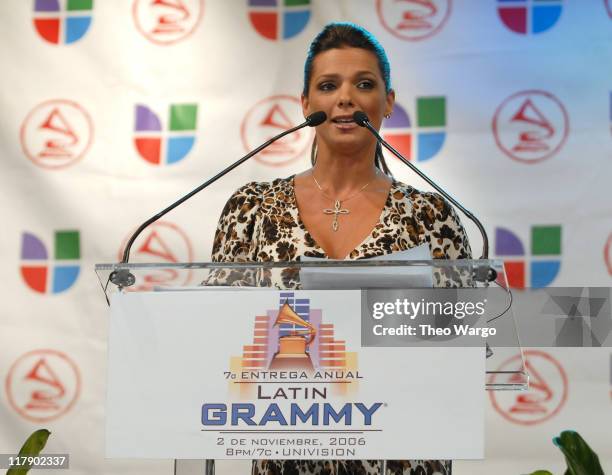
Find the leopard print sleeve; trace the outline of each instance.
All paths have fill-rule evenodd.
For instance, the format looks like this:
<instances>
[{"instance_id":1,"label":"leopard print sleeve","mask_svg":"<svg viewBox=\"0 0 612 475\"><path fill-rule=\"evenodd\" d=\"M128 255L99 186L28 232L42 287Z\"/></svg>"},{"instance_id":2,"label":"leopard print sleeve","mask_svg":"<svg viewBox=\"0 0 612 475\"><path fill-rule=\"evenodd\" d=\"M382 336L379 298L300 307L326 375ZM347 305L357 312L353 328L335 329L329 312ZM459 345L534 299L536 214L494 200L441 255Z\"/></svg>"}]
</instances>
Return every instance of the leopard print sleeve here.
<instances>
[{"instance_id":1,"label":"leopard print sleeve","mask_svg":"<svg viewBox=\"0 0 612 475\"><path fill-rule=\"evenodd\" d=\"M455 210L439 193L419 193L420 202L417 207L419 219L425 229L425 241L429 243L432 259L472 259L471 249L466 232ZM455 288L473 287L474 283L472 279L470 270L464 267L455 266L435 268L433 272L434 287Z\"/></svg>"},{"instance_id":2,"label":"leopard print sleeve","mask_svg":"<svg viewBox=\"0 0 612 475\"><path fill-rule=\"evenodd\" d=\"M255 245L253 234L255 223L261 202L262 196L259 183L251 182L241 187L233 193L227 202L221 214L217 227L213 243L212 256L211 261L216 262L242 262L253 261Z\"/></svg>"},{"instance_id":3,"label":"leopard print sleeve","mask_svg":"<svg viewBox=\"0 0 612 475\"><path fill-rule=\"evenodd\" d=\"M425 229L425 240L429 242L432 258L437 259L471 259L472 254L470 245L464 228L454 208L438 193L422 192L418 199L418 217Z\"/></svg>"},{"instance_id":4,"label":"leopard print sleeve","mask_svg":"<svg viewBox=\"0 0 612 475\"><path fill-rule=\"evenodd\" d=\"M227 202L221 214L214 238L211 262L253 262L255 258L257 244L254 238L254 230L260 209L261 199L261 183L252 182L243 186L234 192ZM257 281L257 269L249 269L215 268L210 271L201 284L209 286L255 286Z\"/></svg>"}]
</instances>

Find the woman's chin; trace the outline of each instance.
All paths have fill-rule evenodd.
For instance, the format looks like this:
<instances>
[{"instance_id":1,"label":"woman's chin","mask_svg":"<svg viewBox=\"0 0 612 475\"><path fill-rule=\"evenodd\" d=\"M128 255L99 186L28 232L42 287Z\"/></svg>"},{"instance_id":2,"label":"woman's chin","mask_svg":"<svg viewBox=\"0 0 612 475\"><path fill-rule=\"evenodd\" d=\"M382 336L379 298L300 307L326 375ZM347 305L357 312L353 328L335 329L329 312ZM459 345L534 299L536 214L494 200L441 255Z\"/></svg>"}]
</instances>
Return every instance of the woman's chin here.
<instances>
[{"instance_id":1,"label":"woman's chin","mask_svg":"<svg viewBox=\"0 0 612 475\"><path fill-rule=\"evenodd\" d=\"M364 139L359 140L355 137L347 136L343 136L337 137L334 141L330 143L330 150L335 151L341 153L356 153L362 151L370 146L371 144L363 140Z\"/></svg>"}]
</instances>

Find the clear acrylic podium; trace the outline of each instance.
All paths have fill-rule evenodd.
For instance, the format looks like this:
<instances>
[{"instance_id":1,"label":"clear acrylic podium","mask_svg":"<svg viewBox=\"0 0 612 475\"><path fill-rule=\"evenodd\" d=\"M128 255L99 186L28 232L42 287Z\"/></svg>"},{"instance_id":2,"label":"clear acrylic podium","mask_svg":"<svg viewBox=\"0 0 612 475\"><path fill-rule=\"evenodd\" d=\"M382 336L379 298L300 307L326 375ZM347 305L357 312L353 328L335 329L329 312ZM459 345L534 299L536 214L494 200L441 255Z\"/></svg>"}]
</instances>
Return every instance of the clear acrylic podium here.
<instances>
[{"instance_id":1,"label":"clear acrylic podium","mask_svg":"<svg viewBox=\"0 0 612 475\"><path fill-rule=\"evenodd\" d=\"M137 264L97 264L95 270L109 306L113 293L120 292L152 292L163 290L199 291L204 286L227 286L286 290L315 289L326 290L330 287L336 289L390 289L439 288L475 289L486 291L487 301L486 326L496 328L496 334L486 338L486 390L503 391L516 391L527 390L529 382L511 303L511 295L506 287L506 280L502 260L431 260L415 261L383 260L325 261L245 263L190 263L160 264L151 263ZM213 474L215 470L214 460L201 461L200 473ZM181 470L181 460L175 462L175 474L197 473L192 469ZM494 272L494 281L488 282L486 276ZM382 462L383 472L386 464Z\"/></svg>"}]
</instances>

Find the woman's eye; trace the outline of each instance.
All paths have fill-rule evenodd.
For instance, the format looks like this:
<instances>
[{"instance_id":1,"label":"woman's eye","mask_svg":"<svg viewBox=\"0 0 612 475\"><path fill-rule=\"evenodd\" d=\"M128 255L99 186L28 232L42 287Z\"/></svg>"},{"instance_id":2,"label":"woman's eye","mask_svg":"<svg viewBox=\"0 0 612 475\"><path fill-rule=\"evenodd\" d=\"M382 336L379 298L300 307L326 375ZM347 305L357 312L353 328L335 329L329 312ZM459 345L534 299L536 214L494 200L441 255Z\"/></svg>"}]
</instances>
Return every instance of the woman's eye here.
<instances>
[{"instance_id":1,"label":"woman's eye","mask_svg":"<svg viewBox=\"0 0 612 475\"><path fill-rule=\"evenodd\" d=\"M374 84L372 81L366 80L367 81L362 81L357 84L357 87L363 89L370 89L374 88Z\"/></svg>"},{"instance_id":2,"label":"woman's eye","mask_svg":"<svg viewBox=\"0 0 612 475\"><path fill-rule=\"evenodd\" d=\"M334 85L333 83L329 82L326 82L319 84L319 90L324 91L326 91L333 90L335 86Z\"/></svg>"}]
</instances>

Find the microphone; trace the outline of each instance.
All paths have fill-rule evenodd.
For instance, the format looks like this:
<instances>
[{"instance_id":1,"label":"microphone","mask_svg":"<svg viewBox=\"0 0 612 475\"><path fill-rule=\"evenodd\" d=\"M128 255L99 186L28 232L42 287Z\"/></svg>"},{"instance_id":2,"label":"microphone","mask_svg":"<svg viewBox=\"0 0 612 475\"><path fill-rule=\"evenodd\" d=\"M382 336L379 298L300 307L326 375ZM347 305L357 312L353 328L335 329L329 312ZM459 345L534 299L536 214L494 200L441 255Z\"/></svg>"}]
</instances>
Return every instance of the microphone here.
<instances>
[{"instance_id":1,"label":"microphone","mask_svg":"<svg viewBox=\"0 0 612 475\"><path fill-rule=\"evenodd\" d=\"M327 120L327 116L325 112L321 111L317 111L306 117L304 122L273 137L250 152L205 182L141 224L128 240L120 264L127 264L129 260L130 251L133 244L137 237L150 225L213 183L276 141L287 135L307 126L311 127L315 127L321 124ZM135 278L133 274L127 269L118 269L110 274L109 279L112 283L120 287L128 287L134 284Z\"/></svg>"},{"instance_id":2,"label":"microphone","mask_svg":"<svg viewBox=\"0 0 612 475\"><path fill-rule=\"evenodd\" d=\"M306 118L306 122L308 126L313 127L315 127L321 124L327 120L327 116L325 112L321 111L318 111L311 114ZM303 127L303 123L295 129ZM287 133L294 131L292 130Z\"/></svg>"},{"instance_id":3,"label":"microphone","mask_svg":"<svg viewBox=\"0 0 612 475\"><path fill-rule=\"evenodd\" d=\"M412 163L404 157L394 148L383 139L375 128L371 124L366 114L362 111L356 111L353 115L353 119L359 126L367 128L386 149L387 149L422 178L445 198L464 213L471 221L475 223L481 234L483 241L483 246L481 259L488 260L489 246L488 237L483 225L471 212L464 207L448 193L427 176ZM476 280L483 282L490 282L495 280L497 276L497 272L489 267L484 268L478 268L475 273Z\"/></svg>"}]
</instances>

